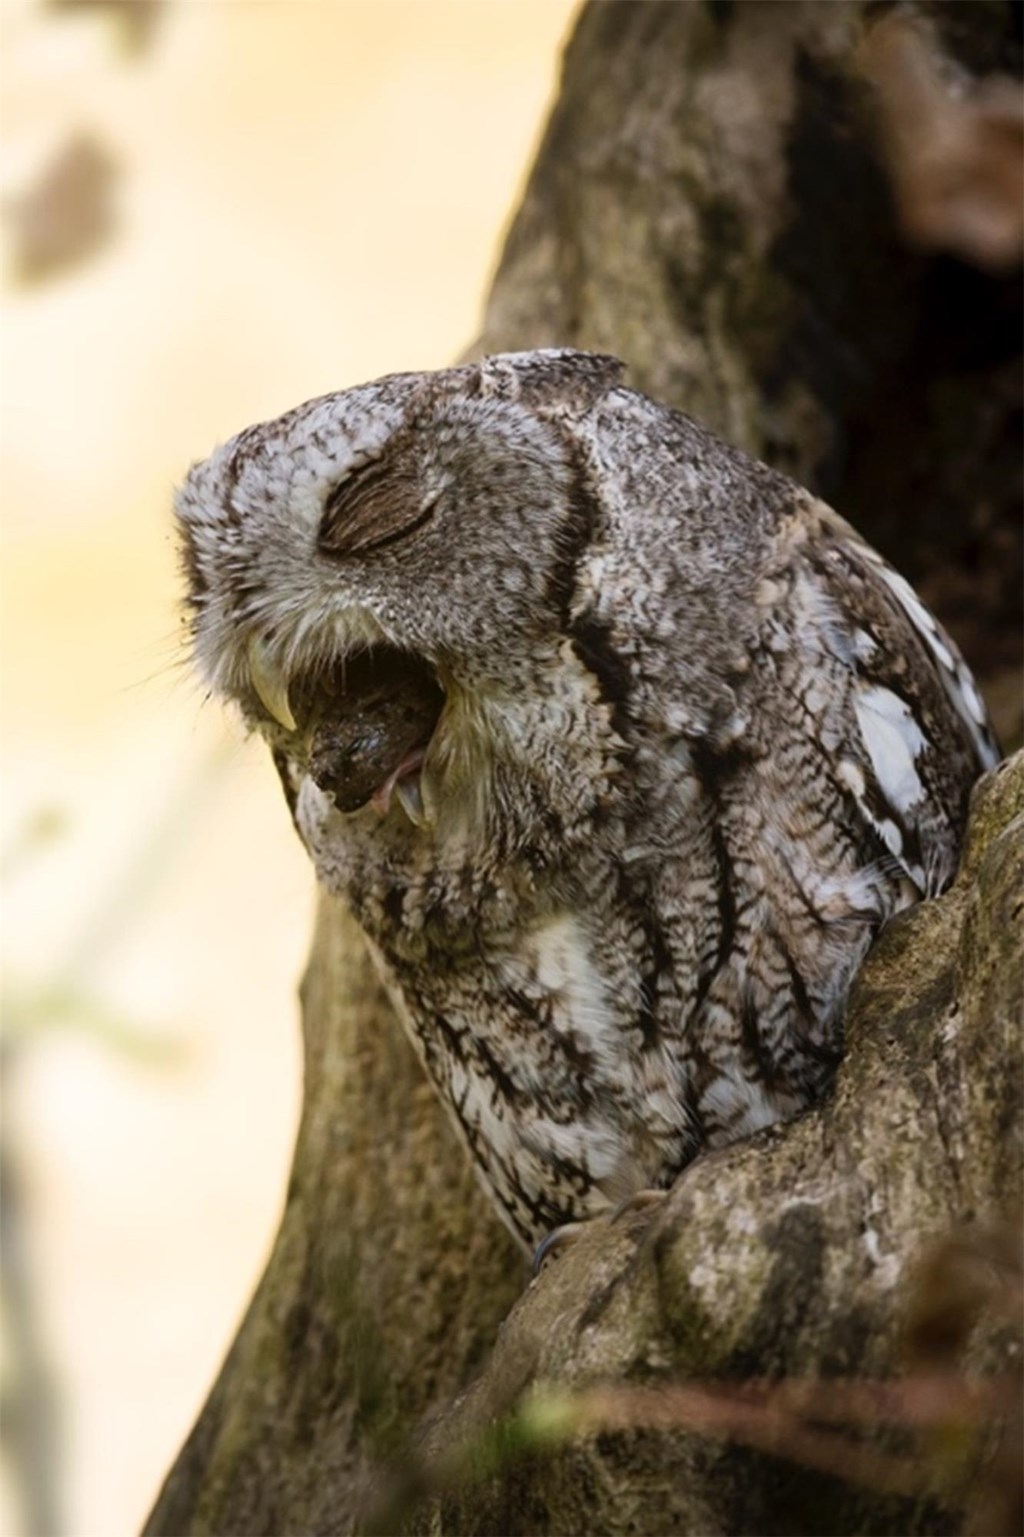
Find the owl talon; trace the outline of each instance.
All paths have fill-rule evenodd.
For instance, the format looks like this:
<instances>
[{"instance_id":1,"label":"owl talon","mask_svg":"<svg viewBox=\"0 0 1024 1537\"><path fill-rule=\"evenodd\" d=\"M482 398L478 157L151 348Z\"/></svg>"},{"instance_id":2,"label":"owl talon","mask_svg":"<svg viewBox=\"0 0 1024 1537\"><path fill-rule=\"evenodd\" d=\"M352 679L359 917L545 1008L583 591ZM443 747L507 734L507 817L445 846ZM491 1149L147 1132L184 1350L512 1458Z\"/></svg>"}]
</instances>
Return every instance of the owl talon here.
<instances>
[{"instance_id":1,"label":"owl talon","mask_svg":"<svg viewBox=\"0 0 1024 1537\"><path fill-rule=\"evenodd\" d=\"M531 1272L534 1277L538 1276L546 1260L550 1258L556 1250L564 1247L574 1240L588 1223L584 1222L571 1222L560 1225L549 1232L536 1248L531 1265Z\"/></svg>"},{"instance_id":2,"label":"owl talon","mask_svg":"<svg viewBox=\"0 0 1024 1537\"><path fill-rule=\"evenodd\" d=\"M614 1225L628 1217L658 1206L665 1200L668 1192L660 1189L646 1188L637 1191L623 1200L609 1212L586 1220L561 1224L546 1235L535 1250L531 1267L532 1276L537 1277L546 1262L557 1251L576 1241L579 1236L596 1222Z\"/></svg>"}]
</instances>

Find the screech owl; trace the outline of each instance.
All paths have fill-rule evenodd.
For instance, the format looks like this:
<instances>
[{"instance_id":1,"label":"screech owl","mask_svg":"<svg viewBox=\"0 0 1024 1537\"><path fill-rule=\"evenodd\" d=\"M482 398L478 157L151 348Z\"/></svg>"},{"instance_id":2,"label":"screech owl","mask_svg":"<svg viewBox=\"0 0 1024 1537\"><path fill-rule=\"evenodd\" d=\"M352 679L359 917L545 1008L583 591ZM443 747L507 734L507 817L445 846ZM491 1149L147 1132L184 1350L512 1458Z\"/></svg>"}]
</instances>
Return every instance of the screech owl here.
<instances>
[{"instance_id":1,"label":"screech owl","mask_svg":"<svg viewBox=\"0 0 1024 1537\"><path fill-rule=\"evenodd\" d=\"M434 373L396 375L309 402L239 434L190 471L177 499L195 654L201 673L270 743L298 829L324 886L348 899L425 1066L507 1224L529 1246L558 1224L602 1213L642 1187L664 1188L694 1156L801 1110L823 1095L841 1053L843 1007L851 980L881 924L952 879L972 781L998 758L976 687L956 650L910 588L839 516L794 483L718 440L697 422L622 386L618 360L566 349L504 355Z\"/></svg>"}]
</instances>

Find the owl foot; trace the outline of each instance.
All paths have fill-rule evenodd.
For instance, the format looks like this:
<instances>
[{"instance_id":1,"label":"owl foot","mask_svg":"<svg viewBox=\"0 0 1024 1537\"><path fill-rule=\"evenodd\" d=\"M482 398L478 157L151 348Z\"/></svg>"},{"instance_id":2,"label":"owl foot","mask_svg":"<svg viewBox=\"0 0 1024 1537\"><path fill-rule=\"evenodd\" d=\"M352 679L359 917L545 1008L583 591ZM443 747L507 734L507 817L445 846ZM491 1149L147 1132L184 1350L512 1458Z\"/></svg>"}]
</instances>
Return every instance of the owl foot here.
<instances>
[{"instance_id":1,"label":"owl foot","mask_svg":"<svg viewBox=\"0 0 1024 1537\"><path fill-rule=\"evenodd\" d=\"M663 1202L669 1192L659 1189L645 1188L635 1192L616 1205L610 1212L588 1220L567 1223L554 1228L537 1246L533 1257L531 1269L534 1278L539 1274L544 1264L557 1251L574 1242L582 1232L596 1222L604 1222L611 1226L630 1216L649 1211Z\"/></svg>"},{"instance_id":2,"label":"owl foot","mask_svg":"<svg viewBox=\"0 0 1024 1537\"><path fill-rule=\"evenodd\" d=\"M663 1189L645 1188L637 1191L620 1202L611 1212L608 1220L610 1224L615 1224L629 1215L647 1211L661 1204L665 1199L669 1192Z\"/></svg>"},{"instance_id":3,"label":"owl foot","mask_svg":"<svg viewBox=\"0 0 1024 1537\"><path fill-rule=\"evenodd\" d=\"M544 1264L558 1249L563 1248L573 1241L585 1227L590 1226L589 1222L570 1222L554 1228L539 1244L534 1253L531 1265L531 1273L534 1278L539 1274Z\"/></svg>"}]
</instances>

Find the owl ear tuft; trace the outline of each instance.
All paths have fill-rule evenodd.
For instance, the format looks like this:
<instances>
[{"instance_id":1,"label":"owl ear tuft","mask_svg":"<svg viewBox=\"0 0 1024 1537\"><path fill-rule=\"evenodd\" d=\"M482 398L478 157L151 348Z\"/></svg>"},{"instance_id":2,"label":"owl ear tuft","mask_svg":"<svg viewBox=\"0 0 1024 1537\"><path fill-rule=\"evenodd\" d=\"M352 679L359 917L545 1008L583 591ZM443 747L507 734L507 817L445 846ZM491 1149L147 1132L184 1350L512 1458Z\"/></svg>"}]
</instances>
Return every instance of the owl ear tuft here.
<instances>
[{"instance_id":1,"label":"owl ear tuft","mask_svg":"<svg viewBox=\"0 0 1024 1537\"><path fill-rule=\"evenodd\" d=\"M626 365L614 356L563 348L553 348L525 352L498 354L485 357L479 365L479 391L482 397L513 399L539 410L561 415L582 415L623 379Z\"/></svg>"}]
</instances>

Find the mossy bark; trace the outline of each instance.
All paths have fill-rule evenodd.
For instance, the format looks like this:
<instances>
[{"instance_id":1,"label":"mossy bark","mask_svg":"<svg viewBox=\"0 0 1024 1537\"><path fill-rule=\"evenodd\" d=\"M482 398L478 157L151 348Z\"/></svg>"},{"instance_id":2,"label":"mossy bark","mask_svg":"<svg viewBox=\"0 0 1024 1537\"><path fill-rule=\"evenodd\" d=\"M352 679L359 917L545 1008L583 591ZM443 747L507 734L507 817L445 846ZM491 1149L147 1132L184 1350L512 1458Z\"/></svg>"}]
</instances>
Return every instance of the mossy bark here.
<instances>
[{"instance_id":1,"label":"mossy bark","mask_svg":"<svg viewBox=\"0 0 1024 1537\"><path fill-rule=\"evenodd\" d=\"M1020 820L1010 815L1024 775L1020 761L978 792L964 876L951 894L900 919L883 934L858 983L835 1097L819 1111L693 1166L646 1230L595 1228L527 1290L527 1267L484 1200L340 904L323 899L303 994L307 1090L293 1173L276 1249L212 1394L167 1480L146 1529L150 1535L351 1532L381 1493L380 1473L428 1421L425 1447L440 1455L508 1409L531 1382L879 1373L895 1367L906 1268L927 1238L996 1213L1019 1189ZM1016 285L904 247L876 148L870 89L860 72L858 46L882 6L602 0L585 6L566 55L562 90L502 258L477 351L566 343L611 351L629 361L631 382L688 410L821 492L913 577L965 646L999 713L1005 738L1019 732L1019 698L1011 685L1019 617ZM638 1432L590 1438L402 1513L413 1526L443 1532L855 1532L951 1529L956 1509L860 1494L795 1465L687 1436ZM968 69L1018 66L1009 5L929 6L948 50Z\"/></svg>"}]
</instances>

